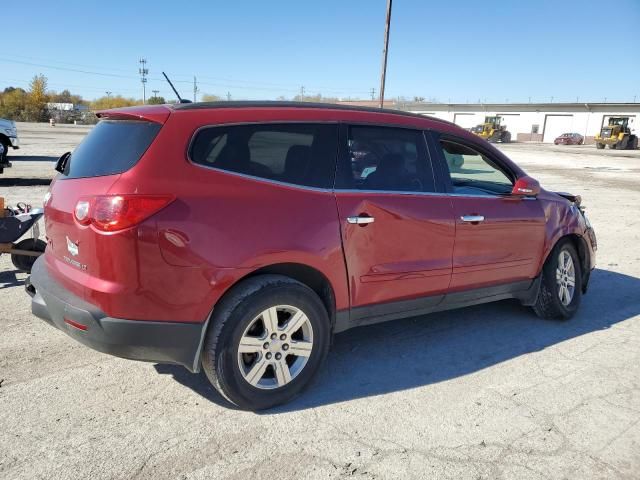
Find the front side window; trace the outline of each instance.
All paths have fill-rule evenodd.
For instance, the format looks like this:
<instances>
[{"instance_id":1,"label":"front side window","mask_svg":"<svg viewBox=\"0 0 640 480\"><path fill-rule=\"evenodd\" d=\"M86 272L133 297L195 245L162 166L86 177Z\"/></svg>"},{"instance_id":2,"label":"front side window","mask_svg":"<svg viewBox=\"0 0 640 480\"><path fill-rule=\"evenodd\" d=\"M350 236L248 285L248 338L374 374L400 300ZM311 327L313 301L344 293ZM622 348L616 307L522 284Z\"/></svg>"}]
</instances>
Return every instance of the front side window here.
<instances>
[{"instance_id":1,"label":"front side window","mask_svg":"<svg viewBox=\"0 0 640 480\"><path fill-rule=\"evenodd\" d=\"M337 125L323 124L257 124L247 125L212 127L199 131L192 144L190 151L190 158L194 163L233 172L305 186L329 188L333 185L337 147Z\"/></svg>"},{"instance_id":2,"label":"front side window","mask_svg":"<svg viewBox=\"0 0 640 480\"><path fill-rule=\"evenodd\" d=\"M348 165L343 166L337 187L350 189L409 192L434 192L433 172L426 160L426 154L422 132L407 129L384 127L353 126L349 128L348 147Z\"/></svg>"},{"instance_id":3,"label":"front side window","mask_svg":"<svg viewBox=\"0 0 640 480\"><path fill-rule=\"evenodd\" d=\"M511 174L503 169L498 163L472 147L449 140L439 140L450 175L454 193L460 194L501 195L511 194L513 183Z\"/></svg>"}]
</instances>

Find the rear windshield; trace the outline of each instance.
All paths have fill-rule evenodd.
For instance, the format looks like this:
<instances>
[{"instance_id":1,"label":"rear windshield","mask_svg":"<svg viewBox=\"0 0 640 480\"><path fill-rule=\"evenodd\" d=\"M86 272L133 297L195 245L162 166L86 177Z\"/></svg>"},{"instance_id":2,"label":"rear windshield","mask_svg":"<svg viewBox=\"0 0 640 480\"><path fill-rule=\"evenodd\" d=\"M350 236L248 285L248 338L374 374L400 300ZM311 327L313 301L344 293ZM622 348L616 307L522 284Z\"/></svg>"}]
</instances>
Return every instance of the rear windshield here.
<instances>
[{"instance_id":1,"label":"rear windshield","mask_svg":"<svg viewBox=\"0 0 640 480\"><path fill-rule=\"evenodd\" d=\"M98 123L73 152L67 164L63 175L67 178L78 178L111 175L125 172L136 164L153 141L162 126L156 123L141 121L123 121L103 120Z\"/></svg>"}]
</instances>

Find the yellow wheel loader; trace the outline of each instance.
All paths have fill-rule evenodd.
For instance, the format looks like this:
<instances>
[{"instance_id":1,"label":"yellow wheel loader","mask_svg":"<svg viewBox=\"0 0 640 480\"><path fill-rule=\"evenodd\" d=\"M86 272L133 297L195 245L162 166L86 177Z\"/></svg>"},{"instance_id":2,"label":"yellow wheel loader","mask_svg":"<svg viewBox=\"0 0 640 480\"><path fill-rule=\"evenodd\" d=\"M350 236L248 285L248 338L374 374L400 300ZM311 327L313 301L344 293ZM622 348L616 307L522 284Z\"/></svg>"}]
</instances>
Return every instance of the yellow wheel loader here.
<instances>
[{"instance_id":1,"label":"yellow wheel loader","mask_svg":"<svg viewBox=\"0 0 640 480\"><path fill-rule=\"evenodd\" d=\"M509 143L511 140L511 133L507 131L506 125L501 125L501 116L486 116L484 123L472 128L473 133L492 143L502 142L503 143Z\"/></svg>"},{"instance_id":2,"label":"yellow wheel loader","mask_svg":"<svg viewBox=\"0 0 640 480\"><path fill-rule=\"evenodd\" d=\"M595 141L597 149L604 149L607 144L610 149L629 149L633 150L638 148L638 137L631 133L629 126L629 117L610 117L608 121L608 125L602 127L601 131L595 136Z\"/></svg>"}]
</instances>

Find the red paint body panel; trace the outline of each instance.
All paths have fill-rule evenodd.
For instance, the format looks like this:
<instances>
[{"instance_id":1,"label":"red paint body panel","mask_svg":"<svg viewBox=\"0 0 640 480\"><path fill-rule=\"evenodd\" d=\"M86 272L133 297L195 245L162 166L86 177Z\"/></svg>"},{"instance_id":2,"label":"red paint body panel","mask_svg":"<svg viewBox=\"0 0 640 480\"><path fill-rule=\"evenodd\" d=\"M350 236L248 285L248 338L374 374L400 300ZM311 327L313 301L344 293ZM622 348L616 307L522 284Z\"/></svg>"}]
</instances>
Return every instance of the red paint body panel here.
<instances>
[{"instance_id":1,"label":"red paint body panel","mask_svg":"<svg viewBox=\"0 0 640 480\"><path fill-rule=\"evenodd\" d=\"M402 195L375 193L345 192L336 192L351 293L351 303L353 307L446 293L451 278L452 256L455 232L450 199L444 196L428 195ZM347 217L362 215L374 217L375 222L367 225L347 224Z\"/></svg>"},{"instance_id":2,"label":"red paint body panel","mask_svg":"<svg viewBox=\"0 0 640 480\"><path fill-rule=\"evenodd\" d=\"M545 222L544 213L538 200L532 200L492 197L453 197L452 202L457 225L451 290L460 290L480 286L517 281L532 278L537 275L545 237ZM476 224L462 222L460 218L466 215L481 215L486 218L483 222Z\"/></svg>"},{"instance_id":3,"label":"red paint body panel","mask_svg":"<svg viewBox=\"0 0 640 480\"><path fill-rule=\"evenodd\" d=\"M232 285L259 268L282 263L301 264L316 269L329 281L334 293L336 310L427 296L535 277L556 240L567 234L585 235L585 225L567 200L543 190L535 201L452 196L444 194L392 194L339 191L298 187L220 171L192 164L187 157L189 142L199 128L209 125L262 122L352 122L404 126L449 133L477 142L477 137L448 122L389 113L339 109L270 107L179 109L161 105L101 112L105 119L144 119L164 124L159 134L135 166L122 174L82 179L58 179L51 185L51 197L44 210L49 243L45 257L49 272L69 291L104 311L112 318L203 323L216 303ZM105 233L77 223L72 216L76 203L83 195L130 194L175 194L176 200L141 224L123 231ZM375 217L375 223L364 226L346 224L346 217L364 213ZM488 220L482 225L461 224L460 215L482 213ZM490 144L486 146L519 177L526 174ZM78 246L78 255L70 258L67 239Z\"/></svg>"}]
</instances>

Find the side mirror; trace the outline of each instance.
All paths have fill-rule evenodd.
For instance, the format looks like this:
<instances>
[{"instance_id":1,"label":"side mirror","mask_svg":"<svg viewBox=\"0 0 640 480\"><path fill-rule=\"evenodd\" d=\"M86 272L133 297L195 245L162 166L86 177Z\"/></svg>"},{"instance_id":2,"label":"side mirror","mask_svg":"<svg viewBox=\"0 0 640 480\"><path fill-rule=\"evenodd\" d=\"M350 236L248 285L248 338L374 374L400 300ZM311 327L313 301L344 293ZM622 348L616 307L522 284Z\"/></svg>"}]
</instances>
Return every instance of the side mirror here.
<instances>
[{"instance_id":1,"label":"side mirror","mask_svg":"<svg viewBox=\"0 0 640 480\"><path fill-rule=\"evenodd\" d=\"M512 196L526 197L524 196L534 197L539 194L541 189L540 185L538 181L528 176L525 176L518 179L513 187L512 192Z\"/></svg>"}]
</instances>

